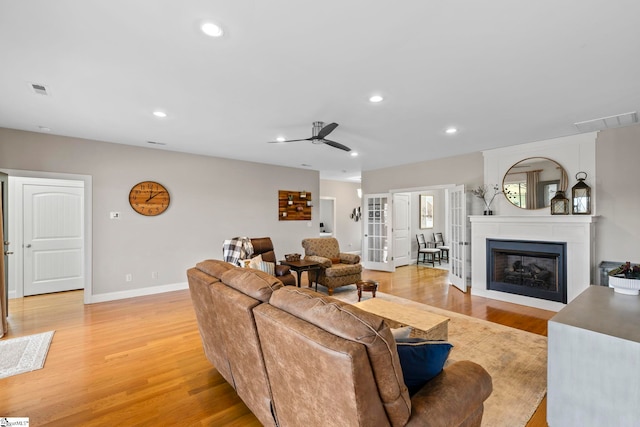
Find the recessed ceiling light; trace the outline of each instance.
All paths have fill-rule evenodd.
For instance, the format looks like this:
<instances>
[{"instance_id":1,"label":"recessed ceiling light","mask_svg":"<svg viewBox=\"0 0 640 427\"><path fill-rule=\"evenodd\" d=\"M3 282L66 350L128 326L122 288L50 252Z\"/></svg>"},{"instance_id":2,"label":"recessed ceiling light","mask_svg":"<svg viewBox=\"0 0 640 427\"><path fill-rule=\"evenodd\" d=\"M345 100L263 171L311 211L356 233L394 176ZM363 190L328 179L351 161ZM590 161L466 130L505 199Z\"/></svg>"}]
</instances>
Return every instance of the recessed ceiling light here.
<instances>
[{"instance_id":1,"label":"recessed ceiling light","mask_svg":"<svg viewBox=\"0 0 640 427\"><path fill-rule=\"evenodd\" d=\"M458 129L454 127L450 127L445 130L445 133L449 134L453 134L457 133Z\"/></svg>"},{"instance_id":2,"label":"recessed ceiling light","mask_svg":"<svg viewBox=\"0 0 640 427\"><path fill-rule=\"evenodd\" d=\"M159 118L166 118L167 116L168 115L164 112L158 110L153 112L153 115Z\"/></svg>"},{"instance_id":3,"label":"recessed ceiling light","mask_svg":"<svg viewBox=\"0 0 640 427\"><path fill-rule=\"evenodd\" d=\"M370 97L369 100L372 103L378 103L384 100L384 98L380 95L374 95Z\"/></svg>"},{"instance_id":4,"label":"recessed ceiling light","mask_svg":"<svg viewBox=\"0 0 640 427\"><path fill-rule=\"evenodd\" d=\"M276 138L276 141L279 142L284 142L285 140L285 138L281 136L280 136Z\"/></svg>"},{"instance_id":5,"label":"recessed ceiling light","mask_svg":"<svg viewBox=\"0 0 640 427\"><path fill-rule=\"evenodd\" d=\"M357 157L358 155L358 153L356 152L352 152L349 154L353 157Z\"/></svg>"},{"instance_id":6,"label":"recessed ceiling light","mask_svg":"<svg viewBox=\"0 0 640 427\"><path fill-rule=\"evenodd\" d=\"M224 33L223 29L218 25L210 22L205 23L201 25L201 30L207 35L211 37L221 37Z\"/></svg>"}]
</instances>

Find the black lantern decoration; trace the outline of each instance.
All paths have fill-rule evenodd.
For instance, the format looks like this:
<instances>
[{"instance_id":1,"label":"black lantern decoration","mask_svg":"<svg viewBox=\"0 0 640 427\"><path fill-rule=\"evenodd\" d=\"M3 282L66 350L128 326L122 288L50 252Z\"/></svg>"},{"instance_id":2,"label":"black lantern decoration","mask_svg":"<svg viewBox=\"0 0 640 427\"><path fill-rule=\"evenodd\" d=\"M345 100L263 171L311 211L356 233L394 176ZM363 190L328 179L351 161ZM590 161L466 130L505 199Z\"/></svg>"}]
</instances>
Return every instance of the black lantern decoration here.
<instances>
[{"instance_id":1,"label":"black lantern decoration","mask_svg":"<svg viewBox=\"0 0 640 427\"><path fill-rule=\"evenodd\" d=\"M591 212L590 188L584 181L588 175L584 172L578 172L575 177L579 182L572 187L572 214L578 214L591 215ZM585 177L579 177L582 173Z\"/></svg>"},{"instance_id":2,"label":"black lantern decoration","mask_svg":"<svg viewBox=\"0 0 640 427\"><path fill-rule=\"evenodd\" d=\"M551 200L550 206L552 215L565 215L569 214L569 200L565 196L563 191L557 191L555 196Z\"/></svg>"}]
</instances>

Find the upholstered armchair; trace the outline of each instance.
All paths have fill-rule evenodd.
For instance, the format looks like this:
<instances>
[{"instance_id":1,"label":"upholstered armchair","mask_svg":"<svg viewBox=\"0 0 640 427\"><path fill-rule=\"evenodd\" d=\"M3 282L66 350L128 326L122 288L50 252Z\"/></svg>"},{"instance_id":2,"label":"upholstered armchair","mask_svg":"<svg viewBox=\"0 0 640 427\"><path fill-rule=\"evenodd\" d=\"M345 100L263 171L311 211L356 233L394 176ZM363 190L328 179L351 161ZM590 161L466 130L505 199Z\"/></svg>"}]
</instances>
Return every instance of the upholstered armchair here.
<instances>
[{"instance_id":1,"label":"upholstered armchair","mask_svg":"<svg viewBox=\"0 0 640 427\"><path fill-rule=\"evenodd\" d=\"M275 264L275 276L285 285L296 285L296 280L294 275L290 271L290 267L283 265L279 265L274 250L273 243L269 237L264 237L260 238L250 238L253 249L252 258L261 255L263 261L273 263Z\"/></svg>"},{"instance_id":2,"label":"upholstered armchair","mask_svg":"<svg viewBox=\"0 0 640 427\"><path fill-rule=\"evenodd\" d=\"M305 260L317 262L323 267L319 274L318 283L328 288L328 294L332 295L335 288L356 283L357 281L361 280L362 267L360 263L360 256L355 254L341 253L337 239L333 238L308 238L302 240L302 245L305 251Z\"/></svg>"}]
</instances>

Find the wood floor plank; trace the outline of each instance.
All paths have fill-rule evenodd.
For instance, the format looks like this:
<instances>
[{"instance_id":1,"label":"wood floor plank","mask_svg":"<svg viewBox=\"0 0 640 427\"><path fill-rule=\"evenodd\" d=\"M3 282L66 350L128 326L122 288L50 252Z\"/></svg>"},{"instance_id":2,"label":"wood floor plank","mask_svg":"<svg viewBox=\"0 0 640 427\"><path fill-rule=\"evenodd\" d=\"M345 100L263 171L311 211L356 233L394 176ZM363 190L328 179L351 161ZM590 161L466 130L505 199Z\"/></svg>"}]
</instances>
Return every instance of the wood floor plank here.
<instances>
[{"instance_id":1,"label":"wood floor plank","mask_svg":"<svg viewBox=\"0 0 640 427\"><path fill-rule=\"evenodd\" d=\"M9 300L9 338L52 330L56 330L44 369L0 380L0 417L29 417L32 426L179 425L222 426L260 426L260 424L204 355L188 290L88 305L84 306L82 290ZM547 333L547 320L556 313L464 294L447 283L447 273L442 270L413 265L399 268L395 273L364 271L363 278L379 281L379 291L542 335ZM544 400L527 427L546 426L546 401Z\"/></svg>"}]
</instances>

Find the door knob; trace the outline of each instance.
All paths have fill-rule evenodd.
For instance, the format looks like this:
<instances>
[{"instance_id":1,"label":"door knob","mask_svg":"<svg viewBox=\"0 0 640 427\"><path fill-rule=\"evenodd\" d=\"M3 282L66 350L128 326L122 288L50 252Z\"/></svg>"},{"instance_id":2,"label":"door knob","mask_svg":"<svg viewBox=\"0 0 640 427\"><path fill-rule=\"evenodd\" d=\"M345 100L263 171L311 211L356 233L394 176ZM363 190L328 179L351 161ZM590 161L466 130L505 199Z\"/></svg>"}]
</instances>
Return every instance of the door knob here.
<instances>
[{"instance_id":1,"label":"door knob","mask_svg":"<svg viewBox=\"0 0 640 427\"><path fill-rule=\"evenodd\" d=\"M13 251L5 251L4 254L6 255L10 255L14 253Z\"/></svg>"},{"instance_id":2,"label":"door knob","mask_svg":"<svg viewBox=\"0 0 640 427\"><path fill-rule=\"evenodd\" d=\"M10 242L8 241L4 241L4 245L10 245Z\"/></svg>"},{"instance_id":3,"label":"door knob","mask_svg":"<svg viewBox=\"0 0 640 427\"><path fill-rule=\"evenodd\" d=\"M31 246L31 244L27 244L26 246L25 244L25 248L30 248Z\"/></svg>"}]
</instances>

